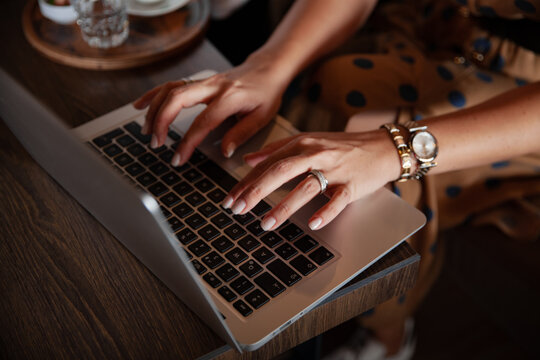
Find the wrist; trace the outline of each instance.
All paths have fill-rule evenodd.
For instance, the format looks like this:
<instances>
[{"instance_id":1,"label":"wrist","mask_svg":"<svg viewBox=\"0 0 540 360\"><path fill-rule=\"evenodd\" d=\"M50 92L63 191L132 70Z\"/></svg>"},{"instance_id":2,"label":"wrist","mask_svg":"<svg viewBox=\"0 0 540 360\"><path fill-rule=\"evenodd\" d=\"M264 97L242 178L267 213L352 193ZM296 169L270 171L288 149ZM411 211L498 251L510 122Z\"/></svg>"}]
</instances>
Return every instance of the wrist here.
<instances>
[{"instance_id":1,"label":"wrist","mask_svg":"<svg viewBox=\"0 0 540 360\"><path fill-rule=\"evenodd\" d=\"M278 49L267 48L263 46L263 47L254 52L245 60L244 64L248 66L254 66L260 69L266 73L269 80L273 83L278 85L284 91L296 75L297 71L293 64L293 60L289 59Z\"/></svg>"}]
</instances>

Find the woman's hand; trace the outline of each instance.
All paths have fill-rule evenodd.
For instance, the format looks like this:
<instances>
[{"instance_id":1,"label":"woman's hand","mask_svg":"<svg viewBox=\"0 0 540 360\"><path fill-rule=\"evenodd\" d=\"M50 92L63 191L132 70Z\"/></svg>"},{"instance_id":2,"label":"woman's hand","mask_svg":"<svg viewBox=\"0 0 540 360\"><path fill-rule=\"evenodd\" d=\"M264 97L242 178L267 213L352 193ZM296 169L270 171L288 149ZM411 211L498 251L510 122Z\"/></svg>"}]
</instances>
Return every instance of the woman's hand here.
<instances>
[{"instance_id":1,"label":"woman's hand","mask_svg":"<svg viewBox=\"0 0 540 360\"><path fill-rule=\"evenodd\" d=\"M328 194L331 200L315 213L309 221L309 227L314 230L323 227L331 221L351 202L374 191L400 176L400 161L392 140L384 129L374 131L359 133L310 133L293 136L268 145L259 151L245 156L245 162L255 167L246 177L235 186L224 200L223 207L231 207L234 214L243 214L249 211L262 199L291 179L315 169L321 171L328 181ZM319 193L321 189L319 182L314 176L306 176L284 199L265 216L260 225L265 230L271 230L278 227L295 212Z\"/></svg>"},{"instance_id":2,"label":"woman's hand","mask_svg":"<svg viewBox=\"0 0 540 360\"><path fill-rule=\"evenodd\" d=\"M190 157L194 150L213 129L230 116L237 115L238 123L230 129L223 138L221 148L224 155L229 158L238 147L268 123L276 113L279 107L282 95L287 85L289 79L284 79L271 65L273 60L264 56L253 56L243 64L226 72L218 74L207 79L187 84L182 80L167 83L150 90L134 102L134 106L139 110L149 106L142 131L146 134L153 133L151 147L161 146L165 141L169 126L181 110L202 103L207 104L206 108L195 120L181 142L171 163L175 166L185 163Z\"/></svg>"}]
</instances>

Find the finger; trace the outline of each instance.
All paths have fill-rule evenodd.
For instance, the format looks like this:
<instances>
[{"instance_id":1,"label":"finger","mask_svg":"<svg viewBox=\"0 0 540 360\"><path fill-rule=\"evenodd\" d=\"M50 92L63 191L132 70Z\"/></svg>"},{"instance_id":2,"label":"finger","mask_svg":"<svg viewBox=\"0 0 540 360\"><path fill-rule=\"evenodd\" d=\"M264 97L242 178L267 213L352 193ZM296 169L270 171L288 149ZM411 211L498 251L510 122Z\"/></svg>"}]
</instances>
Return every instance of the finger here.
<instances>
[{"instance_id":1,"label":"finger","mask_svg":"<svg viewBox=\"0 0 540 360\"><path fill-rule=\"evenodd\" d=\"M167 86L163 86L154 97L151 102L146 114L145 119L141 132L144 134L149 134L153 126L154 117L162 103L169 91L169 89Z\"/></svg>"},{"instance_id":2,"label":"finger","mask_svg":"<svg viewBox=\"0 0 540 360\"><path fill-rule=\"evenodd\" d=\"M133 106L138 109L143 109L148 106L150 102L153 98L159 91L161 89L162 85L160 85L148 91L140 97L133 102Z\"/></svg>"},{"instance_id":3,"label":"finger","mask_svg":"<svg viewBox=\"0 0 540 360\"><path fill-rule=\"evenodd\" d=\"M230 158L236 149L254 135L270 121L271 117L270 115L264 114L262 108L257 108L241 119L227 132L223 138L221 146L222 152L225 157Z\"/></svg>"},{"instance_id":4,"label":"finger","mask_svg":"<svg viewBox=\"0 0 540 360\"><path fill-rule=\"evenodd\" d=\"M163 101L162 101L152 124L152 129L157 138L158 146L162 145L166 138L169 125L172 123L180 111L184 108L191 107L200 103L206 103L216 94L217 88L214 87L204 86L198 83L192 83L192 84L173 89L168 93Z\"/></svg>"},{"instance_id":5,"label":"finger","mask_svg":"<svg viewBox=\"0 0 540 360\"><path fill-rule=\"evenodd\" d=\"M236 107L232 104L228 102L223 102L216 100L206 107L207 108L197 116L183 138L178 147L172 161L173 166L177 166L186 162L191 156L196 147L202 142L209 132L216 128L222 121L237 112Z\"/></svg>"},{"instance_id":6,"label":"finger","mask_svg":"<svg viewBox=\"0 0 540 360\"><path fill-rule=\"evenodd\" d=\"M248 181L242 180L239 184L240 191L236 194L231 194L234 200L231 209L235 214L243 214L250 210L264 198L288 181L301 174L306 172L310 168L311 159L301 156L295 156L286 158L275 162L260 176L253 181Z\"/></svg>"},{"instance_id":7,"label":"finger","mask_svg":"<svg viewBox=\"0 0 540 360\"><path fill-rule=\"evenodd\" d=\"M351 195L349 189L345 186L340 186L335 190L333 195L330 199L328 203L326 204L313 215L309 221L308 225L312 230L316 230L321 228L325 226L333 220L338 214L342 212L345 207L350 203L351 199Z\"/></svg>"},{"instance_id":8,"label":"finger","mask_svg":"<svg viewBox=\"0 0 540 360\"><path fill-rule=\"evenodd\" d=\"M244 161L250 166L254 167L269 156L276 151L280 149L288 143L292 141L296 136L294 136L281 139L276 141L268 144L258 151L244 155Z\"/></svg>"},{"instance_id":9,"label":"finger","mask_svg":"<svg viewBox=\"0 0 540 360\"><path fill-rule=\"evenodd\" d=\"M320 185L317 179L313 176L309 175L299 184L277 205L264 217L261 223L261 228L266 231L274 229L278 227L293 214L299 209L315 197L320 191Z\"/></svg>"}]
</instances>

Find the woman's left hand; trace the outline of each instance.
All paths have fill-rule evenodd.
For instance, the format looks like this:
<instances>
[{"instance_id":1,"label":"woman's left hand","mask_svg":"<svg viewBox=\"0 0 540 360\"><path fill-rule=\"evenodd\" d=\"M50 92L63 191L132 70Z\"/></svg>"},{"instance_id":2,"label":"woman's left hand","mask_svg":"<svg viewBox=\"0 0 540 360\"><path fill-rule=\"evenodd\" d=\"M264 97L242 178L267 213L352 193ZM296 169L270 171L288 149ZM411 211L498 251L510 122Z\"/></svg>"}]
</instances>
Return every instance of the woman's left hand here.
<instances>
[{"instance_id":1,"label":"woman's left hand","mask_svg":"<svg viewBox=\"0 0 540 360\"><path fill-rule=\"evenodd\" d=\"M329 223L351 202L376 190L399 177L400 171L400 161L392 140L384 128L374 131L358 133L304 133L271 143L259 151L246 155L244 159L250 165L255 167L234 187L224 200L223 207L231 208L234 214L245 214L261 200L285 183L299 175L318 169L328 181L327 193L330 198L329 202L312 215L309 221L309 228L319 229ZM306 176L289 194L262 219L261 226L264 230L271 230L280 226L283 222L320 192L321 185L315 176Z\"/></svg>"}]
</instances>

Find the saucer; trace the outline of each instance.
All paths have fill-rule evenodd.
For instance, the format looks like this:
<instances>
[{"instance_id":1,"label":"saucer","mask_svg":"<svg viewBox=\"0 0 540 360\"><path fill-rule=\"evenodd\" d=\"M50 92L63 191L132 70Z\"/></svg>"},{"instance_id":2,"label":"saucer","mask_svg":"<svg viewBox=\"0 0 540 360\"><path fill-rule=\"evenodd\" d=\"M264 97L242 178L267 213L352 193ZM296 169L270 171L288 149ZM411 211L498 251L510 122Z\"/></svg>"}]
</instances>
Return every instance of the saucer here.
<instances>
[{"instance_id":1,"label":"saucer","mask_svg":"<svg viewBox=\"0 0 540 360\"><path fill-rule=\"evenodd\" d=\"M133 15L147 17L151 17L163 15L169 13L178 9L183 6L189 2L189 0L163 0L152 3L145 4L136 0L126 0L127 12L129 15Z\"/></svg>"}]
</instances>

